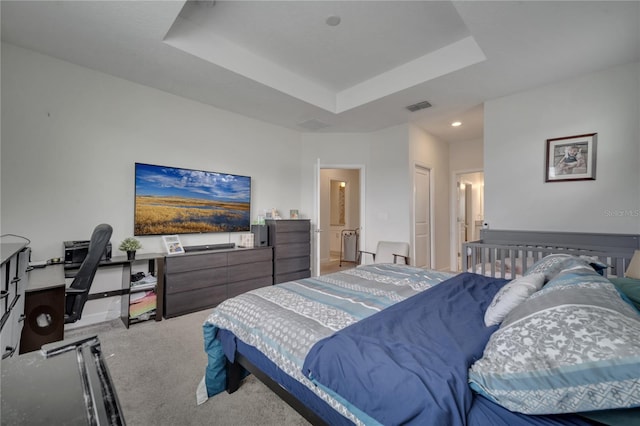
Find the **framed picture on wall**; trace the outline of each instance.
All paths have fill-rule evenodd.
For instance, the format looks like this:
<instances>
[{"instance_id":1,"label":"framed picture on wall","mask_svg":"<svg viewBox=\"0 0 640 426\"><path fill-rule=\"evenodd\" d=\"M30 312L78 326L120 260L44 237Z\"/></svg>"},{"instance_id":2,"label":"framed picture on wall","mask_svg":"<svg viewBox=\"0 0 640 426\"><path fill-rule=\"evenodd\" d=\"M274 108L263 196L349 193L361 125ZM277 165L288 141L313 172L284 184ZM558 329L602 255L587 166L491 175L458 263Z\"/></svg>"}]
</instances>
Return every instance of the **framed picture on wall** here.
<instances>
[{"instance_id":1,"label":"framed picture on wall","mask_svg":"<svg viewBox=\"0 0 640 426\"><path fill-rule=\"evenodd\" d=\"M545 182L571 181L580 180L595 180L596 176L596 153L597 133L549 139L546 142L546 153Z\"/></svg>"}]
</instances>

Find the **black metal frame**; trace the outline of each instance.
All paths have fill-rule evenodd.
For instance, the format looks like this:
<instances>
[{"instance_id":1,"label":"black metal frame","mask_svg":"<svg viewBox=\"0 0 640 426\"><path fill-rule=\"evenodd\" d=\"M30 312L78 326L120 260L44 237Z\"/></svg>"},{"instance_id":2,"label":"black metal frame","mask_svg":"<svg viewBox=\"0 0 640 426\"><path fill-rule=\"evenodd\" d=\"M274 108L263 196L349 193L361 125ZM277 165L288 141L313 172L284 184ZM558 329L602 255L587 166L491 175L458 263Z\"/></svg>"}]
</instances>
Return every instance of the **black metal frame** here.
<instances>
[{"instance_id":1,"label":"black metal frame","mask_svg":"<svg viewBox=\"0 0 640 426\"><path fill-rule=\"evenodd\" d=\"M227 370L227 392L232 393L238 390L241 381L244 377L244 373L243 369L245 369L254 375L272 391L276 394L303 417L313 425L322 426L329 426L326 422L313 411L305 405L292 394L256 366L243 355L236 352L234 363L227 362L226 366Z\"/></svg>"}]
</instances>

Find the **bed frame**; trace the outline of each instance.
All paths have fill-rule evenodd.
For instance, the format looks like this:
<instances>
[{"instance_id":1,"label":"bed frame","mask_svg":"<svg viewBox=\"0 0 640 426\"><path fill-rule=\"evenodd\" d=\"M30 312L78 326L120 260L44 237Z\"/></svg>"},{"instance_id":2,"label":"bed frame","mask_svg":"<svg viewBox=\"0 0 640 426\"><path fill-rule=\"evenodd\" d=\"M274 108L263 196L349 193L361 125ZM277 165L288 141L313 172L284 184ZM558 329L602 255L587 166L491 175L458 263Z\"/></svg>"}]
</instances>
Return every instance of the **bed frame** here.
<instances>
[{"instance_id":1,"label":"bed frame","mask_svg":"<svg viewBox=\"0 0 640 426\"><path fill-rule=\"evenodd\" d=\"M227 370L227 392L232 393L238 390L242 380L245 376L245 370L249 372L255 376L273 392L279 396L280 398L314 426L330 426L326 422L313 411L306 406L287 390L256 366L248 359L240 353L236 351L234 363L227 362L226 366Z\"/></svg>"},{"instance_id":2,"label":"bed frame","mask_svg":"<svg viewBox=\"0 0 640 426\"><path fill-rule=\"evenodd\" d=\"M481 230L481 240L463 243L462 271L472 271L477 267L481 274L496 277L504 277L508 267L515 272L517 259L531 258L529 262L522 262L523 274L532 262L550 254L565 253L577 256L594 256L610 267L603 271L606 277L622 277L635 251L640 249L640 235L627 234L581 233L561 232L489 230Z\"/></svg>"}]
</instances>

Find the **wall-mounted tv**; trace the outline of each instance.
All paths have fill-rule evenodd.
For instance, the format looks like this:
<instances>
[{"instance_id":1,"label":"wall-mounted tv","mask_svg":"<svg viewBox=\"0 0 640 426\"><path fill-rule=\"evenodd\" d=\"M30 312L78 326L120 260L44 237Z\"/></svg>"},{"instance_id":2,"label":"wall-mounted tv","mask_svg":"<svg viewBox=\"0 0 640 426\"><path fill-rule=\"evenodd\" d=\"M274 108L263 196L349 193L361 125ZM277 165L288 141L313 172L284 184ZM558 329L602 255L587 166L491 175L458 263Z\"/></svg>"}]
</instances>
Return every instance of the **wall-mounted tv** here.
<instances>
[{"instance_id":1,"label":"wall-mounted tv","mask_svg":"<svg viewBox=\"0 0 640 426\"><path fill-rule=\"evenodd\" d=\"M135 197L134 236L195 233L238 232L250 231L251 177L245 176L147 164L135 163Z\"/></svg>"}]
</instances>

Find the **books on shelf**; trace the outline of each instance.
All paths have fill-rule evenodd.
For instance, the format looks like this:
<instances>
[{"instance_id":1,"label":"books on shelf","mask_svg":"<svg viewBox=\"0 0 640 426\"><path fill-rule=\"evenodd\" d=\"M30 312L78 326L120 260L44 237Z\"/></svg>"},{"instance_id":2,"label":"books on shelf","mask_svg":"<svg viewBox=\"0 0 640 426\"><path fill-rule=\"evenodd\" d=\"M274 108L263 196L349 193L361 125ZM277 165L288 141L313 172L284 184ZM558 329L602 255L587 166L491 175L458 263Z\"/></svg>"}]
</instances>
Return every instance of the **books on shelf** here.
<instances>
[{"instance_id":1,"label":"books on shelf","mask_svg":"<svg viewBox=\"0 0 640 426\"><path fill-rule=\"evenodd\" d=\"M136 294L132 294L130 298L129 314L130 318L135 318L155 310L156 308L156 295L154 291L149 291L145 292L141 292Z\"/></svg>"},{"instance_id":2,"label":"books on shelf","mask_svg":"<svg viewBox=\"0 0 640 426\"><path fill-rule=\"evenodd\" d=\"M137 281L131 282L131 290L134 291L151 290L155 289L157 282L157 278L152 275L146 275L145 277Z\"/></svg>"}]
</instances>

